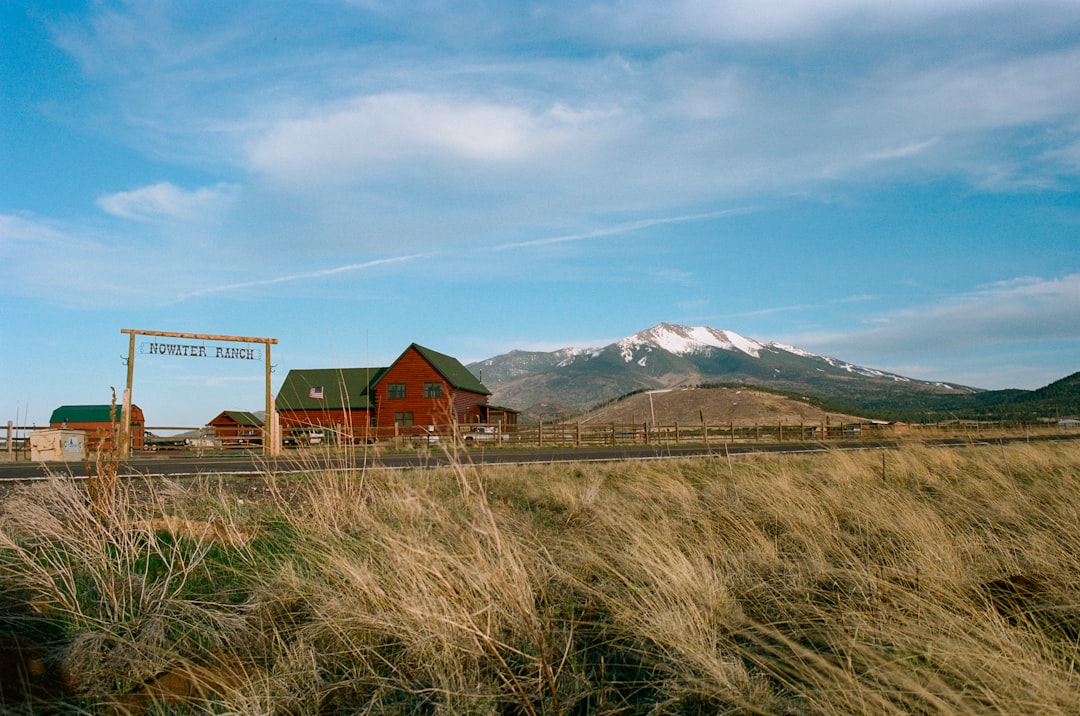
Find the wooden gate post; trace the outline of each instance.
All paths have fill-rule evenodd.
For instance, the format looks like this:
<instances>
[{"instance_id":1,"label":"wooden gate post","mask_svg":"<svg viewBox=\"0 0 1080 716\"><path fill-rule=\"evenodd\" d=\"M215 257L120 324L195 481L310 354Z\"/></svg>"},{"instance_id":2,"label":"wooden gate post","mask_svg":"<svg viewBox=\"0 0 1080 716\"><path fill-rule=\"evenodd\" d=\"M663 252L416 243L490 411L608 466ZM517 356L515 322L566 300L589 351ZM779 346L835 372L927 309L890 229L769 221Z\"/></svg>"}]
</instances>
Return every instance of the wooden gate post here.
<instances>
[{"instance_id":1,"label":"wooden gate post","mask_svg":"<svg viewBox=\"0 0 1080 716\"><path fill-rule=\"evenodd\" d=\"M131 418L133 374L135 355L135 333L131 332L129 336L129 347L127 363L126 385L122 398L122 408L119 443L119 454L121 458L129 458L131 453ZM115 415L110 415L110 422L114 419Z\"/></svg>"}]
</instances>

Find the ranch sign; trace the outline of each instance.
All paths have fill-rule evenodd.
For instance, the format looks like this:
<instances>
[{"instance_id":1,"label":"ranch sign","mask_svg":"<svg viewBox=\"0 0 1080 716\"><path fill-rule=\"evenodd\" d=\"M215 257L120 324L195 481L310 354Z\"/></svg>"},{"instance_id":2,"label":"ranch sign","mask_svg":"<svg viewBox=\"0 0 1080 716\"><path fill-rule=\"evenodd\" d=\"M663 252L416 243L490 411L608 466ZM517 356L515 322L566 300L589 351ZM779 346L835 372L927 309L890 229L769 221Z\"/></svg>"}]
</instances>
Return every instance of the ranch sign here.
<instances>
[{"instance_id":1,"label":"ranch sign","mask_svg":"<svg viewBox=\"0 0 1080 716\"><path fill-rule=\"evenodd\" d=\"M136 335L149 338L138 345L138 354L152 356L165 356L191 358L208 358L249 361L264 360L266 417L263 427L263 453L270 456L280 455L281 444L271 390L271 346L279 341L274 338L268 338L130 329L123 328L120 333L128 335L127 381L123 396L120 444L122 458L130 457L131 414L134 368L136 356ZM237 346L208 346L205 342L242 344ZM199 343L175 341L199 341Z\"/></svg>"},{"instance_id":2,"label":"ranch sign","mask_svg":"<svg viewBox=\"0 0 1080 716\"><path fill-rule=\"evenodd\" d=\"M205 358L251 360L262 360L263 354L261 348L235 347L213 347L210 351L206 345L196 345L180 343L171 343L143 341L139 346L139 353L143 355L152 355Z\"/></svg>"}]
</instances>

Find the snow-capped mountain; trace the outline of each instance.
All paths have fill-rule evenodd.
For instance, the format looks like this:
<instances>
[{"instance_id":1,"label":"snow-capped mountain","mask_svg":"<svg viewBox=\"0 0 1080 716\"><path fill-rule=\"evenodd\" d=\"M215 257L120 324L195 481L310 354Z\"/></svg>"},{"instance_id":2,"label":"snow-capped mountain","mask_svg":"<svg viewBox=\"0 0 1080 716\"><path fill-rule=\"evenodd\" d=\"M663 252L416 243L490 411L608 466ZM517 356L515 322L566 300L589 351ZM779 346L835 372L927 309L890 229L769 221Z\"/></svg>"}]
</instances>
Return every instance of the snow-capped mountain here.
<instances>
[{"instance_id":1,"label":"snow-capped mountain","mask_svg":"<svg viewBox=\"0 0 1080 716\"><path fill-rule=\"evenodd\" d=\"M756 358L765 346L757 341L742 336L734 332L706 327L691 327L662 323L616 342L628 357L632 355L634 350L643 347L655 347L676 355L685 355L703 352L711 349L738 350Z\"/></svg>"},{"instance_id":2,"label":"snow-capped mountain","mask_svg":"<svg viewBox=\"0 0 1080 716\"><path fill-rule=\"evenodd\" d=\"M716 382L738 382L822 397L858 407L873 407L888 399L894 405L919 396L978 392L965 386L921 381L818 354L778 342L762 342L729 330L662 323L599 348L567 348L551 352L512 351L468 366L494 393L492 402L521 409L542 401L551 401L582 410L632 391Z\"/></svg>"}]
</instances>

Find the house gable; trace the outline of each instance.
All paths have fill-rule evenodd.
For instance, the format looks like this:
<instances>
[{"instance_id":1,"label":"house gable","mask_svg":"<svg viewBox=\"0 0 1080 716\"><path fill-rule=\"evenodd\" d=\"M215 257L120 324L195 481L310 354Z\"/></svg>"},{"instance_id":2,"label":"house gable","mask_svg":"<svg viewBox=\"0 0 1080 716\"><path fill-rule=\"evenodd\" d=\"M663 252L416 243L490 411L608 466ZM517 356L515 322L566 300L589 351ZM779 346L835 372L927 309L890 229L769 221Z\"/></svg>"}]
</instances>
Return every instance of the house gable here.
<instances>
[{"instance_id":1,"label":"house gable","mask_svg":"<svg viewBox=\"0 0 1080 716\"><path fill-rule=\"evenodd\" d=\"M450 356L413 343L407 350L414 350L421 356L456 390L462 390L483 395L492 395L490 391L458 360Z\"/></svg>"},{"instance_id":2,"label":"house gable","mask_svg":"<svg viewBox=\"0 0 1080 716\"><path fill-rule=\"evenodd\" d=\"M457 359L413 343L405 350L380 379L376 387L377 423L380 427L438 426L454 422L471 422L478 419L479 411L478 406L485 404L490 392Z\"/></svg>"}]
</instances>

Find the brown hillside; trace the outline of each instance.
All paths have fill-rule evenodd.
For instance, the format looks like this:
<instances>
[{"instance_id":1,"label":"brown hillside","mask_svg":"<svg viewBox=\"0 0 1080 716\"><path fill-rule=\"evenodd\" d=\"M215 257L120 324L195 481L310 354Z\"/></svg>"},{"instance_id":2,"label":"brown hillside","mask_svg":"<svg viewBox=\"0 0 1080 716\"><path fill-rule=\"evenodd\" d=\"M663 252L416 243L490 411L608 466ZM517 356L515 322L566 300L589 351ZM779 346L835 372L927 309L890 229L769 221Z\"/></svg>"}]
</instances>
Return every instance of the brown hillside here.
<instances>
[{"instance_id":1,"label":"brown hillside","mask_svg":"<svg viewBox=\"0 0 1080 716\"><path fill-rule=\"evenodd\" d=\"M745 388L676 388L669 392L634 395L586 414L580 418L580 422L651 423L655 413L655 424L663 425L699 423L703 417L710 423L732 423L736 426L748 426L780 423L788 425L829 423L835 425L865 421L865 418L838 413L827 412L805 401Z\"/></svg>"}]
</instances>

